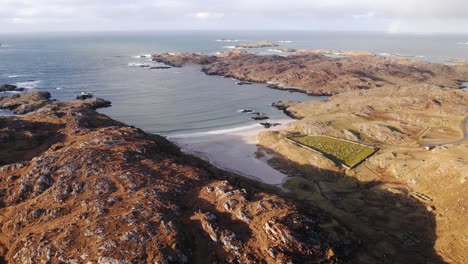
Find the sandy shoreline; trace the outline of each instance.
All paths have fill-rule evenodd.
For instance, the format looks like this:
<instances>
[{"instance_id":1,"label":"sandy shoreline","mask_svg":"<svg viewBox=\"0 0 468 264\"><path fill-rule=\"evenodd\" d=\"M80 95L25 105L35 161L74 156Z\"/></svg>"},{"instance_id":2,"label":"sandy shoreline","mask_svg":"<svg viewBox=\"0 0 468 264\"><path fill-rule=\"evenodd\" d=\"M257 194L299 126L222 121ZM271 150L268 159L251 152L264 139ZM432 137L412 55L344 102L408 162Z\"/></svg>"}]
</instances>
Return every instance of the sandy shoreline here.
<instances>
[{"instance_id":1,"label":"sandy shoreline","mask_svg":"<svg viewBox=\"0 0 468 264\"><path fill-rule=\"evenodd\" d=\"M281 185L288 176L270 167L265 161L256 158L255 152L257 151L257 138L259 134L264 131L271 131L280 130L286 128L289 124L295 120L275 120L272 122L278 122L283 125L267 129L260 125L247 127L246 129L238 131L222 130L218 132L214 132L177 136L178 135L167 137L181 148L183 152L194 155L209 162L217 167L272 185Z\"/></svg>"}]
</instances>

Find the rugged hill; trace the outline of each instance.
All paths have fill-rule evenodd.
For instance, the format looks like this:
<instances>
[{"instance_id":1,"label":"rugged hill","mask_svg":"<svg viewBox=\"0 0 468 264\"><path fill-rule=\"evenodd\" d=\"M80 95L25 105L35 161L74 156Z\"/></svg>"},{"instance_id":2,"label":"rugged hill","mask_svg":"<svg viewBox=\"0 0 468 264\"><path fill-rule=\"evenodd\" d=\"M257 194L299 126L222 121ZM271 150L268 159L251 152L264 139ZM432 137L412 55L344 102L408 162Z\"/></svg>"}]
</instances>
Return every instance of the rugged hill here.
<instances>
[{"instance_id":1,"label":"rugged hill","mask_svg":"<svg viewBox=\"0 0 468 264\"><path fill-rule=\"evenodd\" d=\"M261 150L273 158L269 162L292 177L285 184L294 194L305 202L321 207L347 224L351 230L369 242L368 253L381 260L383 255L389 263L468 263L468 216L467 211L468 191L468 125L468 92L426 85L416 85L402 88L386 87L341 93L323 102L284 103L279 105L291 115L302 119L280 133L264 133L260 140ZM284 137L291 133L304 133L312 135L326 135L369 144L379 148L378 152L353 170L346 170L323 156L291 144ZM375 263L379 261L373 260L364 263Z\"/></svg>"},{"instance_id":2,"label":"rugged hill","mask_svg":"<svg viewBox=\"0 0 468 264\"><path fill-rule=\"evenodd\" d=\"M356 237L320 209L300 206L273 193L264 191L252 183L219 170L193 157L182 154L177 147L162 137L147 134L139 129L127 126L93 110L110 103L100 99L91 99L66 103L48 101L49 95L31 93L0 99L4 108L21 109L21 113L32 112L24 116L0 117L0 263L336 263L349 261L359 244Z\"/></svg>"},{"instance_id":3,"label":"rugged hill","mask_svg":"<svg viewBox=\"0 0 468 264\"><path fill-rule=\"evenodd\" d=\"M328 50L304 50L288 56L266 55L257 55L239 50L229 51L215 56L190 53L171 54L167 53L153 55L153 60L173 66L180 67L186 64L198 64L203 65L202 71L209 75L217 75L235 78L241 80L265 83L269 83L271 88L296 90L313 95L333 95L341 92L387 86L398 86L416 84L431 84L443 87L459 88L459 80L468 80L468 65L447 65L414 61L407 58L378 56L363 52L348 52L336 51L339 57L325 56L333 52Z\"/></svg>"}]
</instances>

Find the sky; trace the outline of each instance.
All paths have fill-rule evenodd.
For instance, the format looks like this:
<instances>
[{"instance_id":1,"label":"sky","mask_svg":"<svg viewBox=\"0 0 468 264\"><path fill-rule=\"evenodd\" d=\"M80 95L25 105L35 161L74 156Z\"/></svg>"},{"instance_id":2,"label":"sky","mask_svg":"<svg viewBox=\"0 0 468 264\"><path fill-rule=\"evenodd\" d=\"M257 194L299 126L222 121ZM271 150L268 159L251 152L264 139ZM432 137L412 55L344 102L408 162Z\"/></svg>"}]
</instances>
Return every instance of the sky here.
<instances>
[{"instance_id":1,"label":"sky","mask_svg":"<svg viewBox=\"0 0 468 264\"><path fill-rule=\"evenodd\" d=\"M89 0L0 0L0 32L101 31L130 30L303 30L370 31L384 32L389 34L406 33L431 34L436 33L459 33L468 34L468 0L282 0L231 0Z\"/></svg>"}]
</instances>

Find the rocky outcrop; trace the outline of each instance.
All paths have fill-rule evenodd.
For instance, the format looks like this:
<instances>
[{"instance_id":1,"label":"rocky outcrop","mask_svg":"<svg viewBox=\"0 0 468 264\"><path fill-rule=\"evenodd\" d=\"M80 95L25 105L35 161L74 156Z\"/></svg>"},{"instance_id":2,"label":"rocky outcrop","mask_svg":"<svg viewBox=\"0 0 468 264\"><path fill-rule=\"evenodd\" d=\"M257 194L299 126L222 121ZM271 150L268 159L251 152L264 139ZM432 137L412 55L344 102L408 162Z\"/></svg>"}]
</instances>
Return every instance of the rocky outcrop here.
<instances>
[{"instance_id":1,"label":"rocky outcrop","mask_svg":"<svg viewBox=\"0 0 468 264\"><path fill-rule=\"evenodd\" d=\"M304 118L305 117L301 116L292 110L291 109L290 107L295 104L294 102L280 101L272 103L272 106L276 108L284 113L293 119L301 120L300 119Z\"/></svg>"},{"instance_id":2,"label":"rocky outcrop","mask_svg":"<svg viewBox=\"0 0 468 264\"><path fill-rule=\"evenodd\" d=\"M20 95L43 99L42 107L22 117L0 117L0 228L0 261L10 263L201 263L299 263L316 262L336 263L350 260L359 243L355 236L322 211L313 207L303 207L244 180L219 170L200 160L183 154L176 146L162 137L145 133L139 129L127 126L93 110L101 104L101 99L78 100L66 103L51 101L43 93ZM2 98L3 102L15 101L18 109L23 109L28 99Z\"/></svg>"},{"instance_id":3,"label":"rocky outcrop","mask_svg":"<svg viewBox=\"0 0 468 264\"><path fill-rule=\"evenodd\" d=\"M0 97L0 109L7 109L11 111L16 114L25 114L36 110L44 106L48 103L51 96L50 92L36 92L34 93L18 94L8 97Z\"/></svg>"},{"instance_id":4,"label":"rocky outcrop","mask_svg":"<svg viewBox=\"0 0 468 264\"><path fill-rule=\"evenodd\" d=\"M170 53L163 53L161 54L156 54L152 56L153 61L161 63L174 67L181 67L185 65L190 64L204 65L213 63L218 59L214 56L207 56L202 54L192 53L180 53L176 54Z\"/></svg>"},{"instance_id":5,"label":"rocky outcrop","mask_svg":"<svg viewBox=\"0 0 468 264\"><path fill-rule=\"evenodd\" d=\"M236 48L243 48L247 49L260 48L274 47L278 47L279 46L278 44L267 41L258 41L260 42L250 43L243 43L236 46Z\"/></svg>"},{"instance_id":6,"label":"rocky outcrop","mask_svg":"<svg viewBox=\"0 0 468 264\"><path fill-rule=\"evenodd\" d=\"M151 67L149 68L153 70L158 69L169 69L172 67L166 66L153 66L155 67Z\"/></svg>"},{"instance_id":7,"label":"rocky outcrop","mask_svg":"<svg viewBox=\"0 0 468 264\"><path fill-rule=\"evenodd\" d=\"M203 65L202 71L208 75L215 75L235 78L242 81L268 83L270 88L298 91L314 95L331 95L353 90L362 90L387 86L400 86L425 83L442 87L459 88L459 80L468 79L468 66L464 65L453 66L424 62L413 61L406 58L379 56L357 51L351 52L320 50L302 51L287 56L267 55L256 55L240 50L233 50L216 56L186 53L154 55L153 60L180 67L186 64L196 64ZM331 51L346 56L336 57L325 56Z\"/></svg>"},{"instance_id":8,"label":"rocky outcrop","mask_svg":"<svg viewBox=\"0 0 468 264\"><path fill-rule=\"evenodd\" d=\"M84 100L93 98L93 94L85 92L83 92L75 98L78 100Z\"/></svg>"},{"instance_id":9,"label":"rocky outcrop","mask_svg":"<svg viewBox=\"0 0 468 264\"><path fill-rule=\"evenodd\" d=\"M0 97L0 109L6 109L10 110L16 114L25 114L33 112L51 103L51 94L48 92L31 92L33 93L16 94L12 96L8 96ZM77 101L73 101L68 104L79 105L82 107L86 107L90 109L95 109L107 107L111 106L111 102L100 98L92 98L92 95L81 95L77 97Z\"/></svg>"},{"instance_id":10,"label":"rocky outcrop","mask_svg":"<svg viewBox=\"0 0 468 264\"><path fill-rule=\"evenodd\" d=\"M13 92L11 91L17 92L21 92L25 90L25 88L21 88L14 85L6 84L2 84L4 85L0 85L0 92Z\"/></svg>"}]
</instances>

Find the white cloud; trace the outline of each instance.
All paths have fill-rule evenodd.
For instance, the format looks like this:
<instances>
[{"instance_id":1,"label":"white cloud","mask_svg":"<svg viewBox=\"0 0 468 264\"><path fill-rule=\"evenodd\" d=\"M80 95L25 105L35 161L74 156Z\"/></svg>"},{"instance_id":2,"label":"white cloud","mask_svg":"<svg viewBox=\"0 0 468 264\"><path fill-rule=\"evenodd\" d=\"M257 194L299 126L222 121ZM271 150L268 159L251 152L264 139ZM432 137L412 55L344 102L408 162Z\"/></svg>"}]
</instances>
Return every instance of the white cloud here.
<instances>
[{"instance_id":1,"label":"white cloud","mask_svg":"<svg viewBox=\"0 0 468 264\"><path fill-rule=\"evenodd\" d=\"M356 14L351 16L355 19L370 19L375 17L376 15L377 14L373 11L370 11L370 12L363 14Z\"/></svg>"},{"instance_id":2,"label":"white cloud","mask_svg":"<svg viewBox=\"0 0 468 264\"><path fill-rule=\"evenodd\" d=\"M195 28L206 29L315 29L378 30L385 32L419 31L424 32L433 30L444 31L468 32L468 0L325 0L196 0L0 0L0 32L9 31L79 30L160 29L191 29ZM209 20L217 20L223 23L201 23ZM20 26L20 25L34 22L34 26ZM391 21L402 21L400 26ZM430 28L425 25L431 24Z\"/></svg>"},{"instance_id":3,"label":"white cloud","mask_svg":"<svg viewBox=\"0 0 468 264\"><path fill-rule=\"evenodd\" d=\"M18 17L14 17L16 18L12 18L8 20L13 24L33 24L34 22L34 20L32 19Z\"/></svg>"},{"instance_id":4,"label":"white cloud","mask_svg":"<svg viewBox=\"0 0 468 264\"><path fill-rule=\"evenodd\" d=\"M198 13L194 13L193 16L198 19L218 19L224 17L224 13L210 12L196 12Z\"/></svg>"}]
</instances>

